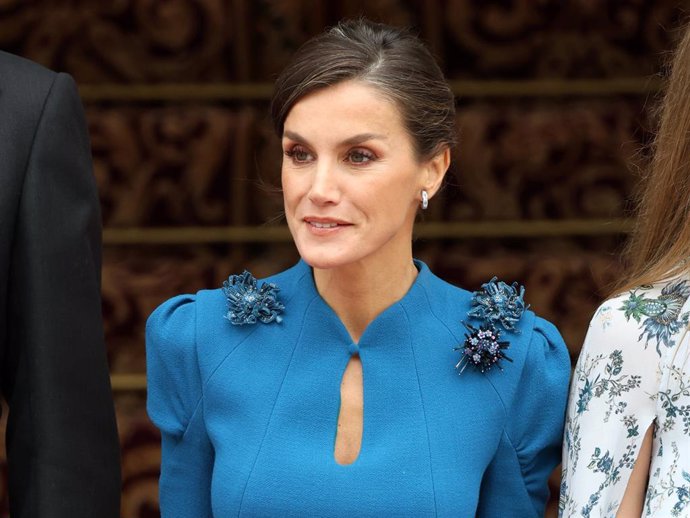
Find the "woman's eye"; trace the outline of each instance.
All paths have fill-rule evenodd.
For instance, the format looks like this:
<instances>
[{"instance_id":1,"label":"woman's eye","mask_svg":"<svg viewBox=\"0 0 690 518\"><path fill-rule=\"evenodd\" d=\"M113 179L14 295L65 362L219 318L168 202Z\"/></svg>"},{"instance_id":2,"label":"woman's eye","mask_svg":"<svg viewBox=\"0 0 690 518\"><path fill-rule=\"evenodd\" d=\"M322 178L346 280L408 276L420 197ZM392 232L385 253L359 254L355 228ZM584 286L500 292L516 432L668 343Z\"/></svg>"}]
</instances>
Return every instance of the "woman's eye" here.
<instances>
[{"instance_id":1,"label":"woman's eye","mask_svg":"<svg viewBox=\"0 0 690 518\"><path fill-rule=\"evenodd\" d=\"M296 162L305 162L309 161L313 158L311 154L306 149L296 146L291 149L285 151L286 155Z\"/></svg>"},{"instance_id":2,"label":"woman's eye","mask_svg":"<svg viewBox=\"0 0 690 518\"><path fill-rule=\"evenodd\" d=\"M306 161L310 158L310 154L303 150L299 150L301 151L295 151L293 156L299 161Z\"/></svg>"},{"instance_id":3,"label":"woman's eye","mask_svg":"<svg viewBox=\"0 0 690 518\"><path fill-rule=\"evenodd\" d=\"M360 164L367 163L371 161L375 158L373 154L367 151L363 150L354 150L349 153L348 157L349 161L356 164Z\"/></svg>"}]
</instances>

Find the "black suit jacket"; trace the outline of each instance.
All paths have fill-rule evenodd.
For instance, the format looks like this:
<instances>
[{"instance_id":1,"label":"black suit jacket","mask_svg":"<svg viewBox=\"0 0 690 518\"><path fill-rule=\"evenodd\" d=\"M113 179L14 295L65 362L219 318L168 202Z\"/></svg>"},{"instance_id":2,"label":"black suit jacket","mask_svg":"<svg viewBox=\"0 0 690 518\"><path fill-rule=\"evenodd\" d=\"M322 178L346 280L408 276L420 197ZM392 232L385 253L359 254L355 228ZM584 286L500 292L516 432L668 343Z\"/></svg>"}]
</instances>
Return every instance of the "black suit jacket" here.
<instances>
[{"instance_id":1,"label":"black suit jacket","mask_svg":"<svg viewBox=\"0 0 690 518\"><path fill-rule=\"evenodd\" d=\"M116 518L119 514L120 467L118 441L104 345L100 298L101 233L100 214L83 111L74 82L67 74L57 74L27 60L0 51L0 386L9 408L6 442L9 467L10 510L12 518Z\"/></svg>"}]
</instances>

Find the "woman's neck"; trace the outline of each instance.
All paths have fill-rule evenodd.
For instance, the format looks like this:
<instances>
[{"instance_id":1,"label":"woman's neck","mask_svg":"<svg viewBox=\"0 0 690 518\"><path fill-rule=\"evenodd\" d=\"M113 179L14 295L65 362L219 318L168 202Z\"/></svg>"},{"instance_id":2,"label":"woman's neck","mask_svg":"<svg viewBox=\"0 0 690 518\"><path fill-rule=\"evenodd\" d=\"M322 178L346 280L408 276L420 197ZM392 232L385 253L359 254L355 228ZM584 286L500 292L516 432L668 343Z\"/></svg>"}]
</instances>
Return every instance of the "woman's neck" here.
<instances>
[{"instance_id":1,"label":"woman's neck","mask_svg":"<svg viewBox=\"0 0 690 518\"><path fill-rule=\"evenodd\" d=\"M399 300L403 298L414 282L418 272L410 255L404 259L376 265L364 261L332 269L314 269L314 278L317 289L322 297L338 316L346 328L354 342L358 342L367 326L384 310Z\"/></svg>"}]
</instances>

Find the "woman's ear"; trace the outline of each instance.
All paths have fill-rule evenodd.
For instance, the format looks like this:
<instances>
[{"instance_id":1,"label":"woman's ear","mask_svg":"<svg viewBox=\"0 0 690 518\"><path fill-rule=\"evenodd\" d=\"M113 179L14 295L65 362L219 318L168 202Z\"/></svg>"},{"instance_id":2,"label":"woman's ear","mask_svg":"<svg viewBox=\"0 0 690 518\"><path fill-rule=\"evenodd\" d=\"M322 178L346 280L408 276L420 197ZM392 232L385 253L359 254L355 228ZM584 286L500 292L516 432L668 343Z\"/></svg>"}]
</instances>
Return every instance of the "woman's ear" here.
<instances>
[{"instance_id":1,"label":"woman's ear","mask_svg":"<svg viewBox=\"0 0 690 518\"><path fill-rule=\"evenodd\" d=\"M444 149L427 161L424 165L424 171L422 179L422 189L426 190L430 198L434 196L440 187L450 164L451 158L450 148L447 145Z\"/></svg>"}]
</instances>

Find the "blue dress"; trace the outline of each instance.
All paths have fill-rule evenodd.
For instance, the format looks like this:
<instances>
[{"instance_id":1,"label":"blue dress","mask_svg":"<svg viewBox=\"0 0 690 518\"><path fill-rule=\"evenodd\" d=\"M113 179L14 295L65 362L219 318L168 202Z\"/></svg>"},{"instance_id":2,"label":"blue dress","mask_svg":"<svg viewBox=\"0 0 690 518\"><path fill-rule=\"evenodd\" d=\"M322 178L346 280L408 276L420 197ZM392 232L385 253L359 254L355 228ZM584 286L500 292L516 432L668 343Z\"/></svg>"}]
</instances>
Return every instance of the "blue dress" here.
<instances>
[{"instance_id":1,"label":"blue dress","mask_svg":"<svg viewBox=\"0 0 690 518\"><path fill-rule=\"evenodd\" d=\"M525 310L516 330L502 337L511 343L506 353L513 360L483 373L469 365L460 376L455 368L460 353L453 348L464 342L471 294L439 279L422 262L415 262L420 272L407 294L380 314L367 328L356 345L341 322L317 292L310 267L303 262L265 281L278 285L285 309L282 322L236 326L224 318L228 302L220 289L178 296L162 304L151 316L147 325L148 413L162 433L161 509L163 518L223 518L233 516L357 517L366 516L542 517L548 496L547 479L559 460L570 365L568 352L555 326ZM364 423L360 454L352 465L339 465L333 457L342 375L353 353L360 354L364 382Z\"/></svg>"}]
</instances>

